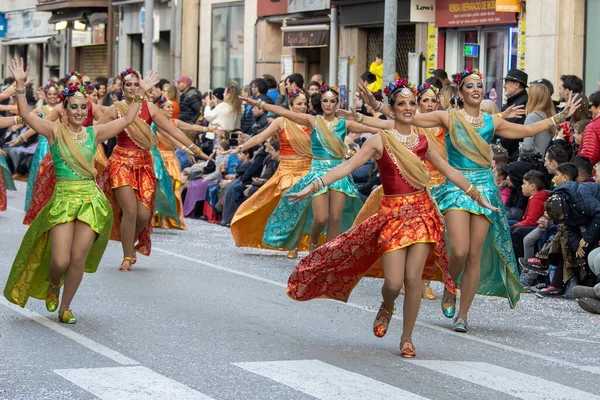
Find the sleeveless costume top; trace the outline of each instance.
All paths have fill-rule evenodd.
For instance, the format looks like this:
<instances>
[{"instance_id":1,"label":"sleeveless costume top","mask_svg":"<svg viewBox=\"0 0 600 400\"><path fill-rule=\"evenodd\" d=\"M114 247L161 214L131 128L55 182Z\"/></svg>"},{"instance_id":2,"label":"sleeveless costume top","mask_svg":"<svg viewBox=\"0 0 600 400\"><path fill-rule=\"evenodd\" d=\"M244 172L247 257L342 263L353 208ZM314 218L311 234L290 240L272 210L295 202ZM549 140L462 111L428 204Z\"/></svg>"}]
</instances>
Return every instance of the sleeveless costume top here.
<instances>
[{"instance_id":1,"label":"sleeveless costume top","mask_svg":"<svg viewBox=\"0 0 600 400\"><path fill-rule=\"evenodd\" d=\"M327 151L319 139L317 132L317 128L315 123L315 129L311 133L311 143L313 155L315 158L330 159L338 159L335 157ZM345 119L340 119L339 122L333 130L333 134L341 137L342 141L344 140L347 132Z\"/></svg>"},{"instance_id":2,"label":"sleeveless costume top","mask_svg":"<svg viewBox=\"0 0 600 400\"><path fill-rule=\"evenodd\" d=\"M289 139L289 134L288 134L286 125L289 123L295 123L290 121L284 121L283 125L283 129L278 133L278 136L280 144L280 155L286 157L294 157L298 155L292 146ZM297 125L309 138L310 136L310 129L303 125Z\"/></svg>"},{"instance_id":3,"label":"sleeveless costume top","mask_svg":"<svg viewBox=\"0 0 600 400\"><path fill-rule=\"evenodd\" d=\"M126 131L121 131L117 136L117 146L128 149L140 150L140 147L136 145L133 141L129 136ZM148 106L147 101L143 101L143 102L137 117L139 118L150 126L152 125L152 118Z\"/></svg>"},{"instance_id":4,"label":"sleeveless costume top","mask_svg":"<svg viewBox=\"0 0 600 400\"><path fill-rule=\"evenodd\" d=\"M92 178L85 178L77 174L70 168L61 155L59 150L58 139L50 146L50 152L54 166L55 174L57 179L79 180L88 179L94 179ZM85 159L92 164L93 162L96 151L95 138L95 133L94 129L91 125L90 127L85 127L82 129L87 130L88 138L84 144L78 146Z\"/></svg>"}]
</instances>

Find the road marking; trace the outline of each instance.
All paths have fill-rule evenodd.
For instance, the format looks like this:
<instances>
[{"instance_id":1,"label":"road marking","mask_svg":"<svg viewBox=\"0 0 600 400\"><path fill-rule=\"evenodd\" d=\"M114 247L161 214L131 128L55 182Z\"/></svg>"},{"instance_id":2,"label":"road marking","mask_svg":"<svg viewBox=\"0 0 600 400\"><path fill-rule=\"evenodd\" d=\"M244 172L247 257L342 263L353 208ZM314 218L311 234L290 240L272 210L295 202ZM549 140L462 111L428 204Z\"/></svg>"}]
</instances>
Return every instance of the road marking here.
<instances>
[{"instance_id":1,"label":"road marking","mask_svg":"<svg viewBox=\"0 0 600 400\"><path fill-rule=\"evenodd\" d=\"M480 343L489 346L516 353L525 356L539 359L567 367L577 369L596 374L600 374L596 367L582 366L578 364L564 360L518 348L488 340L471 335L466 335L463 333L459 333L452 331L448 328L417 321L416 325L443 333L446 336L450 335L462 339ZM257 276L244 272L200 260L163 249L155 247L152 250L165 254L218 270L230 273L273 285L282 288L287 288L286 284ZM365 311L371 313L377 312L377 310L369 307L350 302L346 303L338 303L353 308Z\"/></svg>"},{"instance_id":2,"label":"road marking","mask_svg":"<svg viewBox=\"0 0 600 400\"><path fill-rule=\"evenodd\" d=\"M139 365L139 363L124 355L90 339L68 328L46 318L29 309L20 307L7 301L4 297L0 297L0 304L48 328L69 339L70 339L94 352L114 361L121 365Z\"/></svg>"},{"instance_id":3,"label":"road marking","mask_svg":"<svg viewBox=\"0 0 600 400\"><path fill-rule=\"evenodd\" d=\"M572 341L584 342L585 343L600 344L600 341L594 340L584 339L573 337L571 337L572 333L567 331L563 331L561 332L548 332L547 335L549 336L556 337L567 340Z\"/></svg>"},{"instance_id":4,"label":"road marking","mask_svg":"<svg viewBox=\"0 0 600 400\"><path fill-rule=\"evenodd\" d=\"M267 378L319 399L338 400L386 399L420 400L426 400L426 398L359 374L351 372L317 360L291 360L289 361L251 362L233 363L237 366L253 373Z\"/></svg>"},{"instance_id":5,"label":"road marking","mask_svg":"<svg viewBox=\"0 0 600 400\"><path fill-rule=\"evenodd\" d=\"M482 362L466 362L431 360L412 360L406 362L419 366L491 389L525 400L600 400L599 396L541 378Z\"/></svg>"},{"instance_id":6,"label":"road marking","mask_svg":"<svg viewBox=\"0 0 600 400\"><path fill-rule=\"evenodd\" d=\"M178 382L168 378L142 366L135 367L125 367L78 369L59 369L53 371L57 374L101 399L112 400L135 400L158 399L199 400L211 400L213 399Z\"/></svg>"}]
</instances>

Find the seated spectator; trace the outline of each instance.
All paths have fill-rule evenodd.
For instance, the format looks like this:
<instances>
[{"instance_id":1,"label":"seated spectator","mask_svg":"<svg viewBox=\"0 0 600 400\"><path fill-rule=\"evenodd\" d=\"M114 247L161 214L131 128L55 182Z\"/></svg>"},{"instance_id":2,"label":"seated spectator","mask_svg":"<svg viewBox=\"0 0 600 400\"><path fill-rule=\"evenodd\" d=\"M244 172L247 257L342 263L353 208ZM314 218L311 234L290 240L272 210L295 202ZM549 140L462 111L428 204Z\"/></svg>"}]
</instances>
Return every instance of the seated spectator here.
<instances>
[{"instance_id":1,"label":"seated spectator","mask_svg":"<svg viewBox=\"0 0 600 400\"><path fill-rule=\"evenodd\" d=\"M550 194L545 188L545 175L539 171L531 170L523 176L522 192L528 199L527 207L523 219L515 224L511 226L511 234L515 256L518 259L524 256L523 242L524 238L536 228L538 224L538 220L544 215L544 205Z\"/></svg>"},{"instance_id":2,"label":"seated spectator","mask_svg":"<svg viewBox=\"0 0 600 400\"><path fill-rule=\"evenodd\" d=\"M254 121L248 132L244 132L251 136L255 136L265 128L268 124L267 111L256 106L252 108L252 112L254 119Z\"/></svg>"},{"instance_id":3,"label":"seated spectator","mask_svg":"<svg viewBox=\"0 0 600 400\"><path fill-rule=\"evenodd\" d=\"M578 305L584 310L590 313L595 314L600 314L600 282L593 287L581 286L576 286L574 289L574 294L577 300Z\"/></svg>"},{"instance_id":4,"label":"seated spectator","mask_svg":"<svg viewBox=\"0 0 600 400\"><path fill-rule=\"evenodd\" d=\"M265 159L263 163L263 169L259 178L252 178L252 184L246 187L244 191L244 198L247 199L250 197L268 181L276 172L280 161L280 143L277 137L272 137L267 141L266 150L269 154Z\"/></svg>"},{"instance_id":5,"label":"seated spectator","mask_svg":"<svg viewBox=\"0 0 600 400\"><path fill-rule=\"evenodd\" d=\"M320 90L321 86L318 82L314 81L311 81L308 86L308 95L311 96L314 94L320 94Z\"/></svg>"},{"instance_id":6,"label":"seated spectator","mask_svg":"<svg viewBox=\"0 0 600 400\"><path fill-rule=\"evenodd\" d=\"M594 178L592 177L593 173L593 168L591 163L588 159L581 157L575 157L570 161L576 167L578 172L576 180L577 183L591 182L595 182Z\"/></svg>"},{"instance_id":7,"label":"seated spectator","mask_svg":"<svg viewBox=\"0 0 600 400\"><path fill-rule=\"evenodd\" d=\"M512 191L512 186L508 177L508 172L506 164L497 164L493 170L500 192L501 197L504 205L506 205L511 195Z\"/></svg>"},{"instance_id":8,"label":"seated spectator","mask_svg":"<svg viewBox=\"0 0 600 400\"><path fill-rule=\"evenodd\" d=\"M592 121L585 127L579 152L579 156L584 157L590 160L593 165L600 161L600 118L598 117L600 114L600 91L595 91L589 98L590 108L592 115Z\"/></svg>"},{"instance_id":9,"label":"seated spectator","mask_svg":"<svg viewBox=\"0 0 600 400\"><path fill-rule=\"evenodd\" d=\"M592 120L585 119L578 122L573 125L573 140L575 148L573 154L578 157L581 143L585 129Z\"/></svg>"},{"instance_id":10,"label":"seated spectator","mask_svg":"<svg viewBox=\"0 0 600 400\"><path fill-rule=\"evenodd\" d=\"M254 123L255 122L255 118L252 112L252 106L248 104L244 101L242 104L244 109L241 120L241 131L247 134ZM252 97L251 90L250 86L244 86L241 90L241 97Z\"/></svg>"},{"instance_id":11,"label":"seated spectator","mask_svg":"<svg viewBox=\"0 0 600 400\"><path fill-rule=\"evenodd\" d=\"M253 154L252 150L244 150L236 155L240 162L237 166L234 176L229 175L218 183L219 189L216 206L214 207L216 212L223 215L220 225L228 227L237 209L234 205L242 195L245 186L244 182L252 182L251 178L257 176L256 169L259 173L262 166L262 162L266 156L266 152L260 156L253 159ZM230 158L237 158L233 154ZM230 211L234 208L233 213ZM261 153L260 150L257 155Z\"/></svg>"},{"instance_id":12,"label":"seated spectator","mask_svg":"<svg viewBox=\"0 0 600 400\"><path fill-rule=\"evenodd\" d=\"M557 167L561 164L568 162L569 158L567 153L565 149L559 146L555 145L549 147L545 154L544 165L547 170L549 174L554 175ZM551 187L555 187L555 178L552 178L552 183Z\"/></svg>"}]
</instances>

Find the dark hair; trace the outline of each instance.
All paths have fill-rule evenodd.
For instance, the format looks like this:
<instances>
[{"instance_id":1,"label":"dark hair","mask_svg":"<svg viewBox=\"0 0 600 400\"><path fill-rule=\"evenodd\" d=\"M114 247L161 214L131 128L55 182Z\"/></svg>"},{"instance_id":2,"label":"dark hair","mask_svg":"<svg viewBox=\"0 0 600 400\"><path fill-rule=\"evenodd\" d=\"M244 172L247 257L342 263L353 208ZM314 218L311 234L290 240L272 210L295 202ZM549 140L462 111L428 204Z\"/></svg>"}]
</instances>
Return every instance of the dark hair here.
<instances>
[{"instance_id":1,"label":"dark hair","mask_svg":"<svg viewBox=\"0 0 600 400\"><path fill-rule=\"evenodd\" d=\"M254 153L255 152L251 149L245 149L240 153L246 154L250 160L251 158L252 160Z\"/></svg>"},{"instance_id":2,"label":"dark hair","mask_svg":"<svg viewBox=\"0 0 600 400\"><path fill-rule=\"evenodd\" d=\"M288 80L290 84L293 83L299 88L303 88L304 86L304 79L302 75L298 73L294 73L289 76L288 76L287 80Z\"/></svg>"},{"instance_id":3,"label":"dark hair","mask_svg":"<svg viewBox=\"0 0 600 400\"><path fill-rule=\"evenodd\" d=\"M321 96L319 93L315 93L310 96L309 102L312 107L315 115L322 115L323 113L321 102Z\"/></svg>"},{"instance_id":4,"label":"dark hair","mask_svg":"<svg viewBox=\"0 0 600 400\"><path fill-rule=\"evenodd\" d=\"M544 189L546 185L545 184L545 176L542 172L534 170L530 170L523 176L523 180L528 182L527 183L533 184L535 185L537 190L539 191Z\"/></svg>"},{"instance_id":5,"label":"dark hair","mask_svg":"<svg viewBox=\"0 0 600 400\"><path fill-rule=\"evenodd\" d=\"M589 101L590 105L597 107L600 107L600 90L598 90L590 95L589 97Z\"/></svg>"},{"instance_id":6,"label":"dark hair","mask_svg":"<svg viewBox=\"0 0 600 400\"><path fill-rule=\"evenodd\" d=\"M268 84L265 79L260 78L256 78L258 79L253 80L250 85L256 87L258 90L260 94L266 94L269 88L268 89Z\"/></svg>"},{"instance_id":7,"label":"dark hair","mask_svg":"<svg viewBox=\"0 0 600 400\"><path fill-rule=\"evenodd\" d=\"M561 221L564 217L563 205L563 201L561 197L557 195L552 195L545 203L544 207L546 212L552 221L556 222Z\"/></svg>"},{"instance_id":8,"label":"dark hair","mask_svg":"<svg viewBox=\"0 0 600 400\"><path fill-rule=\"evenodd\" d=\"M564 162L566 163L562 163L557 167L556 171L568 177L570 181L574 181L577 178L578 174L578 169L573 163L569 162Z\"/></svg>"},{"instance_id":9,"label":"dark hair","mask_svg":"<svg viewBox=\"0 0 600 400\"><path fill-rule=\"evenodd\" d=\"M221 140L223 141L219 141L218 144L224 151L225 149L225 151L230 149L230 144L228 140Z\"/></svg>"},{"instance_id":10,"label":"dark hair","mask_svg":"<svg viewBox=\"0 0 600 400\"><path fill-rule=\"evenodd\" d=\"M365 72L360 76L361 80L365 81L369 84L370 84L376 81L376 76L372 73L368 71L366 72Z\"/></svg>"},{"instance_id":11,"label":"dark hair","mask_svg":"<svg viewBox=\"0 0 600 400\"><path fill-rule=\"evenodd\" d=\"M4 84L7 85L12 85L15 81L14 77L10 76L12 77L8 77L4 79Z\"/></svg>"},{"instance_id":12,"label":"dark hair","mask_svg":"<svg viewBox=\"0 0 600 400\"><path fill-rule=\"evenodd\" d=\"M97 87L101 86L99 85L103 85L107 86L108 82L108 77L104 76L97 76L95 79L96 88Z\"/></svg>"},{"instance_id":13,"label":"dark hair","mask_svg":"<svg viewBox=\"0 0 600 400\"><path fill-rule=\"evenodd\" d=\"M508 164L511 160L511 157L507 154L509 153L501 153L494 155L494 162L495 160L497 166L500 165L504 165Z\"/></svg>"},{"instance_id":14,"label":"dark hair","mask_svg":"<svg viewBox=\"0 0 600 400\"><path fill-rule=\"evenodd\" d=\"M277 81L276 80L273 75L268 74L264 74L262 77L267 83L269 89L276 89L278 85Z\"/></svg>"},{"instance_id":15,"label":"dark hair","mask_svg":"<svg viewBox=\"0 0 600 400\"><path fill-rule=\"evenodd\" d=\"M437 69L432 72L432 76L439 79L441 81L448 79L448 75L446 71L442 69Z\"/></svg>"},{"instance_id":16,"label":"dark hair","mask_svg":"<svg viewBox=\"0 0 600 400\"><path fill-rule=\"evenodd\" d=\"M427 84L434 86L439 89L441 89L443 85L442 81L439 79L435 77L431 77L427 79L426 78L425 83L429 83Z\"/></svg>"},{"instance_id":17,"label":"dark hair","mask_svg":"<svg viewBox=\"0 0 600 400\"><path fill-rule=\"evenodd\" d=\"M166 79L162 78L161 78L155 86L155 87L160 89L163 90L165 85L168 84L170 84L170 81Z\"/></svg>"},{"instance_id":18,"label":"dark hair","mask_svg":"<svg viewBox=\"0 0 600 400\"><path fill-rule=\"evenodd\" d=\"M381 59L383 59L382 53L381 52L377 52L379 53L376 53L375 57Z\"/></svg>"},{"instance_id":19,"label":"dark hair","mask_svg":"<svg viewBox=\"0 0 600 400\"><path fill-rule=\"evenodd\" d=\"M571 159L570 163L572 163L577 168L578 172L580 175L584 175L587 177L591 177L593 173L593 166L590 160L584 157L576 156Z\"/></svg>"},{"instance_id":20,"label":"dark hair","mask_svg":"<svg viewBox=\"0 0 600 400\"><path fill-rule=\"evenodd\" d=\"M273 148L276 151L280 151L280 142L278 137L276 136L278 135L275 135L271 137L270 144Z\"/></svg>"},{"instance_id":21,"label":"dark hair","mask_svg":"<svg viewBox=\"0 0 600 400\"><path fill-rule=\"evenodd\" d=\"M563 83L563 87L573 92L574 93L582 93L583 89L583 83L582 79L574 75L561 75L560 78Z\"/></svg>"},{"instance_id":22,"label":"dark hair","mask_svg":"<svg viewBox=\"0 0 600 400\"><path fill-rule=\"evenodd\" d=\"M501 163L503 164L497 164L496 167L497 174L500 176L508 177L508 168L507 164Z\"/></svg>"},{"instance_id":23,"label":"dark hair","mask_svg":"<svg viewBox=\"0 0 600 400\"><path fill-rule=\"evenodd\" d=\"M557 145L551 145L546 152L547 157L548 156L549 161L556 161L559 165L563 163L566 163L569 159L568 154L565 149L561 146Z\"/></svg>"},{"instance_id":24,"label":"dark hair","mask_svg":"<svg viewBox=\"0 0 600 400\"><path fill-rule=\"evenodd\" d=\"M309 89L312 86L317 86L320 90L321 86L318 82L314 81L311 81L308 86Z\"/></svg>"},{"instance_id":25,"label":"dark hair","mask_svg":"<svg viewBox=\"0 0 600 400\"><path fill-rule=\"evenodd\" d=\"M583 119L583 120L576 122L573 127L574 131L576 131L582 134L586 127L591 121L590 119Z\"/></svg>"}]
</instances>

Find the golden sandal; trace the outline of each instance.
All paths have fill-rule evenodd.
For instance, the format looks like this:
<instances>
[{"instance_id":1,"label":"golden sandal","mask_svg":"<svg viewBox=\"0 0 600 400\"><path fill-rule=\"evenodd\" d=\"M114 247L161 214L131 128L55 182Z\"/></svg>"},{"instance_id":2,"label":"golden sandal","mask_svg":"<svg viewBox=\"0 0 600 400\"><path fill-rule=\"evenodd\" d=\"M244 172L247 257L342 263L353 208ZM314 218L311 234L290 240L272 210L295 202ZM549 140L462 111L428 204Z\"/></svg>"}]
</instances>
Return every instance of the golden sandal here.
<instances>
[{"instance_id":1,"label":"golden sandal","mask_svg":"<svg viewBox=\"0 0 600 400\"><path fill-rule=\"evenodd\" d=\"M135 258L133 257L124 257L121 265L119 269L121 271L131 271L131 267L135 262ZM125 265L124 263L128 261L129 265Z\"/></svg>"},{"instance_id":2,"label":"golden sandal","mask_svg":"<svg viewBox=\"0 0 600 400\"><path fill-rule=\"evenodd\" d=\"M380 338L384 337L387 332L389 324L391 320L392 316L395 311L395 308L389 309L385 308L383 301L374 321L373 326L373 332L375 336Z\"/></svg>"},{"instance_id":3,"label":"golden sandal","mask_svg":"<svg viewBox=\"0 0 600 400\"><path fill-rule=\"evenodd\" d=\"M59 303L58 296L59 298L61 284L55 285L50 282L47 294L45 301L46 303L46 307L49 312L53 312L57 310Z\"/></svg>"},{"instance_id":4,"label":"golden sandal","mask_svg":"<svg viewBox=\"0 0 600 400\"><path fill-rule=\"evenodd\" d=\"M411 339L403 338L402 337L400 345L401 357L406 358L412 358L416 357L416 351Z\"/></svg>"}]
</instances>

